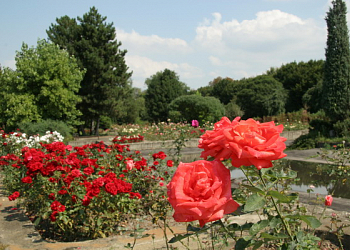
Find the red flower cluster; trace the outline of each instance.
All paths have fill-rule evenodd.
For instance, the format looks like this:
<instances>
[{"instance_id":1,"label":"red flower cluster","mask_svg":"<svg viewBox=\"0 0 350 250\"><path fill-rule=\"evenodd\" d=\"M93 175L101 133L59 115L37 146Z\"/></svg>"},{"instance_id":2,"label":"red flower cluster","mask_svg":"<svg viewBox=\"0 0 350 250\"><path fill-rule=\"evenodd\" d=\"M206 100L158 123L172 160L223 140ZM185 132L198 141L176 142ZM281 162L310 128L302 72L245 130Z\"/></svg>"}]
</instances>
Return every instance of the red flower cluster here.
<instances>
[{"instance_id":1,"label":"red flower cluster","mask_svg":"<svg viewBox=\"0 0 350 250\"><path fill-rule=\"evenodd\" d=\"M117 136L111 141L114 143L129 143L142 142L144 140L144 136L138 135L136 136L131 137L127 136Z\"/></svg>"},{"instance_id":2,"label":"red flower cluster","mask_svg":"<svg viewBox=\"0 0 350 250\"><path fill-rule=\"evenodd\" d=\"M157 152L159 153L154 153L152 156L154 160L159 159L165 160L164 159L168 156L162 151Z\"/></svg>"},{"instance_id":3,"label":"red flower cluster","mask_svg":"<svg viewBox=\"0 0 350 250\"><path fill-rule=\"evenodd\" d=\"M16 192L12 192L14 193L12 194L8 197L10 201L13 201L17 199L20 195L21 194L17 191L14 191Z\"/></svg>"}]
</instances>

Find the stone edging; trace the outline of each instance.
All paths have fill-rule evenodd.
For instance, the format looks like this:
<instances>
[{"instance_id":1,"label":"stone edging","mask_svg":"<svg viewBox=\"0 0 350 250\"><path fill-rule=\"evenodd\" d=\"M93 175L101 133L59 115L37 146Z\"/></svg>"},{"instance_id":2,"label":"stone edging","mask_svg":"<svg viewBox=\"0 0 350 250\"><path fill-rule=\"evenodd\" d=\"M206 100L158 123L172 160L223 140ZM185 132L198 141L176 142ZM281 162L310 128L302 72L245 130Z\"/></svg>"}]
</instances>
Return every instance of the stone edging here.
<instances>
[{"instance_id":1,"label":"stone edging","mask_svg":"<svg viewBox=\"0 0 350 250\"><path fill-rule=\"evenodd\" d=\"M130 149L133 150L147 150L167 148L175 148L174 141L175 140L168 140L166 141L147 141L135 143L130 143ZM102 141L107 145L111 144L111 140L109 140L115 137L106 136L100 137L86 138L78 139L74 141L69 142L68 144L74 146L81 146L85 144L95 143L97 141ZM307 134L309 130L305 129L306 130L290 131L285 131L281 133L281 136L287 138L287 140L293 140L297 138L302 135ZM189 139L185 144L185 147L190 148L197 148L198 146L198 142L199 138Z\"/></svg>"}]
</instances>

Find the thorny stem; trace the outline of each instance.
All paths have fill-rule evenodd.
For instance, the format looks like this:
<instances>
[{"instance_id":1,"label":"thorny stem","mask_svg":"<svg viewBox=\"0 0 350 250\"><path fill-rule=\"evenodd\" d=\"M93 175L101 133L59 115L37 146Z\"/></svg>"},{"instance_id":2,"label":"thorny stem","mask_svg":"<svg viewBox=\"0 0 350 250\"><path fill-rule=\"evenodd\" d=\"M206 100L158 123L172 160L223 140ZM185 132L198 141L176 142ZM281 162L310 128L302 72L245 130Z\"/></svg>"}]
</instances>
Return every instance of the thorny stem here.
<instances>
[{"instance_id":1,"label":"thorny stem","mask_svg":"<svg viewBox=\"0 0 350 250\"><path fill-rule=\"evenodd\" d=\"M237 239L233 236L235 235L231 235L233 234L227 229L225 225L221 220L220 218L219 222L222 227L229 236L230 234L230 237L234 240L235 240Z\"/></svg>"},{"instance_id":2,"label":"thorny stem","mask_svg":"<svg viewBox=\"0 0 350 250\"><path fill-rule=\"evenodd\" d=\"M168 226L170 225L166 224L166 227L170 230L173 235L175 235L174 231L171 229L172 228ZM190 248L181 241L183 240L178 241L187 249L190 250Z\"/></svg>"}]
</instances>

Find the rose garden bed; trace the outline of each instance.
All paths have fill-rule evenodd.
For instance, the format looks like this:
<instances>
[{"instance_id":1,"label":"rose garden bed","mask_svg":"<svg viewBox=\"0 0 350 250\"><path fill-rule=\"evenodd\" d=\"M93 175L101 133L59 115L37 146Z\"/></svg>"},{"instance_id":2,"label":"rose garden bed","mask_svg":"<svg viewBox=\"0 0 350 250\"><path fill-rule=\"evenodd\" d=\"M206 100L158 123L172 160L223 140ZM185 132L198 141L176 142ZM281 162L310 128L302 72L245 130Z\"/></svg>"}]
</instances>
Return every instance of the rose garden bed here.
<instances>
[{"instance_id":1,"label":"rose garden bed","mask_svg":"<svg viewBox=\"0 0 350 250\"><path fill-rule=\"evenodd\" d=\"M5 177L3 183L10 194L9 199L19 201L43 236L62 241L71 241L85 239L92 239L114 235L116 231L123 231L140 218L148 218L147 223L138 226L147 227L160 223L161 227L170 229L174 222L168 219L170 211L174 211L173 216L176 222L186 222L199 221L199 227L195 224L190 225L187 232L168 240L174 243L199 235L209 235L209 246L232 241L236 249L252 248L257 249L319 249L324 242L315 232L323 224L299 201L297 192L290 192L290 184L296 179L296 173L286 168L274 166L272 162L284 157L285 139L280 136L284 126L275 126L274 122L260 123L252 119L242 121L238 118L232 121L225 117L214 125L214 129L206 131L201 137L198 146L204 150L200 157L213 159L178 164L175 172L174 163L162 152L154 153L149 162L137 151L131 152L127 145L114 144L110 146L100 143L96 143L73 148L61 142L42 143L36 148L23 147L17 154L11 153L0 157ZM261 215L256 222L239 224L234 220L221 220L225 214L230 214L236 211L240 206L243 213ZM245 182L238 188L231 190L230 168L240 168L246 177ZM341 239L345 223L337 218L329 218L336 227L336 235ZM332 204L332 196L322 205L326 208Z\"/></svg>"}]
</instances>

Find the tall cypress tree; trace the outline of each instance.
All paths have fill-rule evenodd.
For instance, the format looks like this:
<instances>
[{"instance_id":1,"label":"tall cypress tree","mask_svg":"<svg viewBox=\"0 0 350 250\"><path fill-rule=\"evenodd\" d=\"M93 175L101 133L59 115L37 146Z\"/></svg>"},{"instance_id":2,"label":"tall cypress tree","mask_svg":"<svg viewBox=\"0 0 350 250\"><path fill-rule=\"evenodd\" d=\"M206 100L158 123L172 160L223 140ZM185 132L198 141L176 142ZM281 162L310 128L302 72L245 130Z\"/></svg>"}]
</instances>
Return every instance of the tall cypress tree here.
<instances>
[{"instance_id":1,"label":"tall cypress tree","mask_svg":"<svg viewBox=\"0 0 350 250\"><path fill-rule=\"evenodd\" d=\"M95 123L95 134L98 134L99 124L101 116L116 117L121 109L125 98L131 97L131 83L130 78L133 72L128 72L128 68L125 62L125 57L127 50L120 50L121 42L116 41L116 31L112 23L105 23L107 18L100 15L95 7L92 7L89 12L83 15L83 17L77 17L77 20L66 16L56 19L57 24L52 24L47 32L49 39L73 55L78 59L80 67L85 69L86 72L79 91L82 101L78 107L83 114L83 118L87 124Z\"/></svg>"},{"instance_id":2,"label":"tall cypress tree","mask_svg":"<svg viewBox=\"0 0 350 250\"><path fill-rule=\"evenodd\" d=\"M327 13L326 19L328 32L325 64L322 94L323 104L323 108L328 116L333 122L345 120L349 117L350 106L349 104L350 92L349 94L350 84L349 74L350 72L350 53L348 29L346 19L347 8L345 2L342 0L332 0L332 6Z\"/></svg>"}]
</instances>

